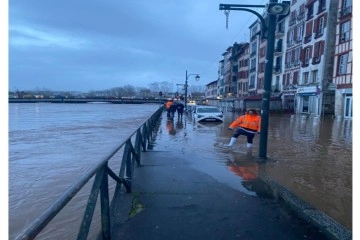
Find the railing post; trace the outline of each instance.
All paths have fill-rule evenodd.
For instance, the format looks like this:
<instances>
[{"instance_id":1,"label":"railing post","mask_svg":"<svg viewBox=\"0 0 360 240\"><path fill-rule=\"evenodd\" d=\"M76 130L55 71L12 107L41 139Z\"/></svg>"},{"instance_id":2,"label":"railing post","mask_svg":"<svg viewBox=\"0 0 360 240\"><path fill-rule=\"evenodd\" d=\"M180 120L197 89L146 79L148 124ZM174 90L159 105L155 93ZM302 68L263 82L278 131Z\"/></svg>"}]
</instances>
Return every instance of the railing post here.
<instances>
[{"instance_id":1,"label":"railing post","mask_svg":"<svg viewBox=\"0 0 360 240\"><path fill-rule=\"evenodd\" d=\"M110 218L109 199L108 180L108 175L106 171L104 171L101 183L100 194L101 212L102 232L102 239L105 240L109 240L111 239L110 230ZM104 164L104 169L106 169L108 164Z\"/></svg>"}]
</instances>

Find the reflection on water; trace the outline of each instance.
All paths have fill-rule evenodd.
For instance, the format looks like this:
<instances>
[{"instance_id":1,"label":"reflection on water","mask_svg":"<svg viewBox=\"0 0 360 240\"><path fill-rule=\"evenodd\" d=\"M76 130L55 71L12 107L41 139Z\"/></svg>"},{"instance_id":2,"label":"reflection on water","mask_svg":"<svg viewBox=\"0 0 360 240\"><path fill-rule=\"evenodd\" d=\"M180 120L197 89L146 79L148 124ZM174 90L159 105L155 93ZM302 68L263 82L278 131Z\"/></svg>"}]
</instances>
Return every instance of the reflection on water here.
<instances>
[{"instance_id":1,"label":"reflection on water","mask_svg":"<svg viewBox=\"0 0 360 240\"><path fill-rule=\"evenodd\" d=\"M337 120L329 118L309 117L290 115L271 115L269 119L267 150L267 160L265 164L258 165L259 135L255 137L253 150L246 149L246 137L240 136L232 148L225 147L234 132L227 129L230 124L239 115L231 113L225 113L225 123L217 124L202 124L194 123L190 120L185 121L186 137L175 140L184 144L184 148L193 154L201 155L202 162L192 162L193 166L199 170L209 174L218 180L227 183L233 187L245 192L249 190L254 190L249 194L261 195L263 191L253 191L260 186L258 179L259 175L270 177L288 189L304 201L325 213L348 228L352 230L352 120ZM227 175L225 171L235 176L237 180Z\"/></svg>"}]
</instances>

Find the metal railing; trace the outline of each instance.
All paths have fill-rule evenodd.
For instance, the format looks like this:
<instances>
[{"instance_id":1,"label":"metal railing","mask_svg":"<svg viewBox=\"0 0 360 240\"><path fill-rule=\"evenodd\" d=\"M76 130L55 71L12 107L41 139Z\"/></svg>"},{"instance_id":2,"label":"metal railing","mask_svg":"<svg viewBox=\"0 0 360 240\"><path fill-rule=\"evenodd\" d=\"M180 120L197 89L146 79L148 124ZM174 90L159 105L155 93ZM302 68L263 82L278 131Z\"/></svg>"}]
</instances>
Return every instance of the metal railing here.
<instances>
[{"instance_id":1,"label":"metal railing","mask_svg":"<svg viewBox=\"0 0 360 240\"><path fill-rule=\"evenodd\" d=\"M109 197L108 175L117 182L115 192L120 191L123 185L127 193L131 193L131 183L135 164L140 167L141 151L146 151L151 147L154 131L158 125L160 117L163 111L163 107L160 107L153 115L142 123L138 129L137 129L117 147L113 150L86 173L63 194L40 216L36 219L21 233L16 238L16 240L34 239L50 222L74 197L85 185L89 180L95 176L94 180L79 230L77 237L78 240L87 239L95 209L97 200L100 194L101 228L102 239L111 239L110 231L111 225L110 221L111 205ZM108 165L109 160L122 149L124 150L120 167L119 175L113 172Z\"/></svg>"}]
</instances>

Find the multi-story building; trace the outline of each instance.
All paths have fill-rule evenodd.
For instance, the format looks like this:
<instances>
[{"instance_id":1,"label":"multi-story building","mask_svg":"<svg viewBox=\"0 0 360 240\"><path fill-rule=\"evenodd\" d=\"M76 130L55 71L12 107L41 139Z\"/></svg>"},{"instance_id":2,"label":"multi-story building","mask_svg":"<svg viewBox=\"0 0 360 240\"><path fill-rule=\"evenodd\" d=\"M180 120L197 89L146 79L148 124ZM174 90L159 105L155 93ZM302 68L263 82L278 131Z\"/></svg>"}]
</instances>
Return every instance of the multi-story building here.
<instances>
[{"instance_id":1,"label":"multi-story building","mask_svg":"<svg viewBox=\"0 0 360 240\"><path fill-rule=\"evenodd\" d=\"M352 64L352 0L340 0L339 3L337 12L338 16L336 28L335 51L333 74L333 82L336 86L335 95L335 116L337 117L352 118L352 71L353 73Z\"/></svg>"},{"instance_id":2,"label":"multi-story building","mask_svg":"<svg viewBox=\"0 0 360 240\"><path fill-rule=\"evenodd\" d=\"M250 47L249 43L243 43L241 47L240 53L237 59L238 65L238 69L237 82L238 88L237 97L243 98L244 97L248 96L249 76L249 65Z\"/></svg>"},{"instance_id":3,"label":"multi-story building","mask_svg":"<svg viewBox=\"0 0 360 240\"><path fill-rule=\"evenodd\" d=\"M278 16L275 34L274 59L271 88L272 92L272 99L281 96L283 109L290 111L315 115L328 114L347 117L352 117L352 0L311 0L290 0L290 13L285 16ZM250 27L250 43L235 44L227 49L223 55L224 59L219 63L219 80L218 89L224 89L218 93L225 98L231 98L227 101L237 101L236 97L245 101L261 101L261 95L264 85L264 75L266 60L267 41L261 38L261 20L256 20ZM248 50L247 54L242 50L245 46ZM264 15L265 22L268 16Z\"/></svg>"},{"instance_id":4,"label":"multi-story building","mask_svg":"<svg viewBox=\"0 0 360 240\"><path fill-rule=\"evenodd\" d=\"M292 4L291 9L296 15L305 14L305 26L304 37L302 42L302 46L300 46L301 74L300 80L297 87L297 103L296 112L316 115L325 114L334 114L335 92L331 88L332 72L334 52L335 37L334 35L336 23L336 5L337 0L308 0L304 3L296 3L296 0L292 0ZM288 41L291 42L291 33ZM294 56L296 61L298 55ZM295 40L295 30L293 35ZM290 17L289 23L292 21Z\"/></svg>"},{"instance_id":5,"label":"multi-story building","mask_svg":"<svg viewBox=\"0 0 360 240\"><path fill-rule=\"evenodd\" d=\"M224 88L224 84L225 68L224 59L223 59L219 61L218 70L218 76L217 93L217 97L222 98L225 92Z\"/></svg>"},{"instance_id":6,"label":"multi-story building","mask_svg":"<svg viewBox=\"0 0 360 240\"><path fill-rule=\"evenodd\" d=\"M257 86L258 86L257 82L257 78L258 54L258 50L260 35L261 24L260 20L256 20L249 28L250 30L250 46L249 71L249 82L248 89L249 95L256 95L257 93Z\"/></svg>"},{"instance_id":7,"label":"multi-story building","mask_svg":"<svg viewBox=\"0 0 360 240\"><path fill-rule=\"evenodd\" d=\"M225 98L229 97L231 94L232 76L231 70L232 62L231 64L232 54L232 46L231 46L227 48L227 50L223 53L224 61L224 75L223 80L224 78L223 91L224 89L223 96L221 97Z\"/></svg>"},{"instance_id":8,"label":"multi-story building","mask_svg":"<svg viewBox=\"0 0 360 240\"><path fill-rule=\"evenodd\" d=\"M262 39L260 38L259 42L258 61L257 81L257 87L256 85L257 93L258 94L262 94L264 90L264 81L265 73L266 57L267 41L266 39Z\"/></svg>"},{"instance_id":9,"label":"multi-story building","mask_svg":"<svg viewBox=\"0 0 360 240\"><path fill-rule=\"evenodd\" d=\"M205 90L205 98L208 99L213 99L213 98L217 99L218 97L218 80L214 80L216 81L213 81L205 85L206 89Z\"/></svg>"}]
</instances>

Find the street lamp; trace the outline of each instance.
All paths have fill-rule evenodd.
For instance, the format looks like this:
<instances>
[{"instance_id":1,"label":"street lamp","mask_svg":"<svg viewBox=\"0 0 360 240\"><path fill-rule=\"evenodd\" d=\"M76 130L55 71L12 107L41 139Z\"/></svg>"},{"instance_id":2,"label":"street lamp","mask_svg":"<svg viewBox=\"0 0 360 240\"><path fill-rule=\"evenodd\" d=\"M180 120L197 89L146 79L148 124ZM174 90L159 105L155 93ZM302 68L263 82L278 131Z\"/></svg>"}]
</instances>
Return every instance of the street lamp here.
<instances>
[{"instance_id":1,"label":"street lamp","mask_svg":"<svg viewBox=\"0 0 360 240\"><path fill-rule=\"evenodd\" d=\"M200 78L199 74L188 74L187 71L186 69L186 78L184 88L185 86L185 100L184 98L185 103L184 106L186 110L187 104L187 95L188 81L188 77L194 75L196 75L195 78L196 81L199 81L200 79Z\"/></svg>"},{"instance_id":2,"label":"street lamp","mask_svg":"<svg viewBox=\"0 0 360 240\"><path fill-rule=\"evenodd\" d=\"M267 38L266 64L264 80L264 90L262 99L261 120L260 144L259 149L259 159L266 159L267 147L268 130L269 114L271 91L271 87L274 55L275 35L277 16L280 15L288 15L290 8L289 1L285 1L282 3L278 3L277 0L270 0L267 5L252 5L230 4L220 4L219 10L223 10L227 11L234 10L246 11L250 12L254 14L260 19L262 27L262 33L261 31L262 38ZM244 7L266 8L268 15L268 24L266 27L266 21L260 14L253 10Z\"/></svg>"}]
</instances>

